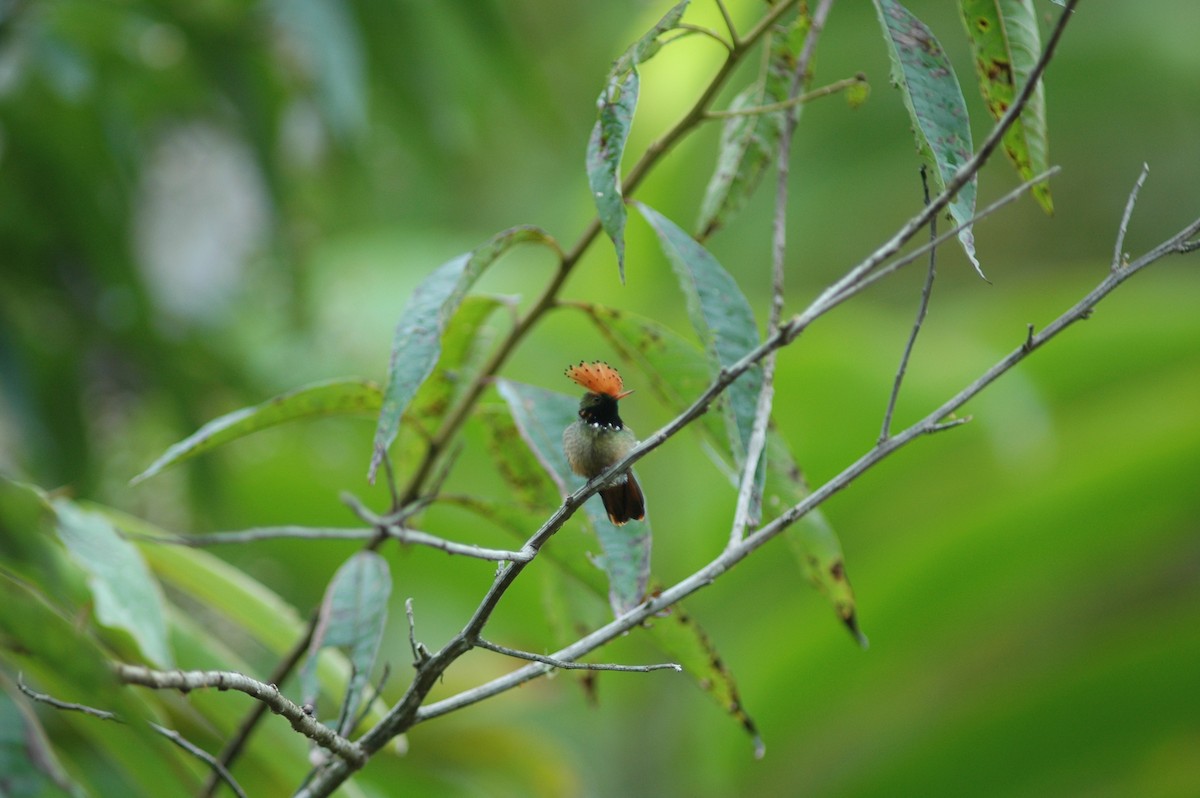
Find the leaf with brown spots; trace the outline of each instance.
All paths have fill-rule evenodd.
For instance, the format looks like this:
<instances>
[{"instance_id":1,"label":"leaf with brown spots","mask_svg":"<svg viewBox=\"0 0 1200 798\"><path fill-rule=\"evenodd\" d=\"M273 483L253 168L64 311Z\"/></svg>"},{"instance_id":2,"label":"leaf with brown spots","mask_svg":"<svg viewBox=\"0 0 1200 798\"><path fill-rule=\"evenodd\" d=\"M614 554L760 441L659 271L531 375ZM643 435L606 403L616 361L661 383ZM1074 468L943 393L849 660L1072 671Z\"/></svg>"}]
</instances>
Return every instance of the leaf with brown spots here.
<instances>
[{"instance_id":1,"label":"leaf with brown spots","mask_svg":"<svg viewBox=\"0 0 1200 798\"><path fill-rule=\"evenodd\" d=\"M1034 68L1041 50L1041 43L1034 9L1031 0L961 0L960 8L973 50L981 93L993 118L999 119L1006 111ZM1022 180L1027 180L1049 169L1048 136L1043 86L1039 83L1022 112L1003 138L1003 147ZM1032 187L1034 197L1048 214L1054 212L1049 184L1044 182Z\"/></svg>"}]
</instances>

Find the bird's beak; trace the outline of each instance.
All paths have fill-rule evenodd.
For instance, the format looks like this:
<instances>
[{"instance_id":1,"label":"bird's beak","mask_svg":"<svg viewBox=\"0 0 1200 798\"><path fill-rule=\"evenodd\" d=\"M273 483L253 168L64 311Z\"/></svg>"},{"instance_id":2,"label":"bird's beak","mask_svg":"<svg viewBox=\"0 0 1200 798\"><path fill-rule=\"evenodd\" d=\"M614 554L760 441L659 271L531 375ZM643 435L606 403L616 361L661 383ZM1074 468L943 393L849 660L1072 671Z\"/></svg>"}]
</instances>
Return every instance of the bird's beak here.
<instances>
[{"instance_id":1,"label":"bird's beak","mask_svg":"<svg viewBox=\"0 0 1200 798\"><path fill-rule=\"evenodd\" d=\"M625 391L618 394L614 397L616 400L620 400L634 392L634 390L630 389L632 390Z\"/></svg>"}]
</instances>

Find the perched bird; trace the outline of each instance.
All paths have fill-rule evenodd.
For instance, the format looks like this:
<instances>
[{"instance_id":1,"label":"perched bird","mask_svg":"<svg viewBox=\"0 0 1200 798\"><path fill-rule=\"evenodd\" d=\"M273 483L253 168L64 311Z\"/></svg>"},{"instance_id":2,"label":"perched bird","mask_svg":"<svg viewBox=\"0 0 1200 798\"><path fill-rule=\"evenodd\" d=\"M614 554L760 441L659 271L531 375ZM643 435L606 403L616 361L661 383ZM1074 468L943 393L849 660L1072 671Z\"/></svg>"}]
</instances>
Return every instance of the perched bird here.
<instances>
[{"instance_id":1,"label":"perched bird","mask_svg":"<svg viewBox=\"0 0 1200 798\"><path fill-rule=\"evenodd\" d=\"M618 400L632 392L624 391L621 377L615 369L603 362L581 363L565 370L566 376L587 390L580 403L577 420L564 429L563 443L568 462L573 472L588 479L594 478L625 456L637 443L633 430L624 426L618 413ZM644 495L631 469L613 476L599 492L609 518L615 525L622 525L631 519L640 520L645 516Z\"/></svg>"}]
</instances>

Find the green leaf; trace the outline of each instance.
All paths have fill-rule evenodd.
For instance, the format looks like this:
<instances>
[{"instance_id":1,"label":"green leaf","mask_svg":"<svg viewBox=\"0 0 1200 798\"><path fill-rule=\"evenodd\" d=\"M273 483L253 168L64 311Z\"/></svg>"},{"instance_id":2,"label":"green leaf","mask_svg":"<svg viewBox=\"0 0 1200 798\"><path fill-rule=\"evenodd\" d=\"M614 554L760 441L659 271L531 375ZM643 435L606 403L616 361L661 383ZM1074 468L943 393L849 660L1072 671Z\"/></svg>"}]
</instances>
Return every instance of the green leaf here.
<instances>
[{"instance_id":1,"label":"green leaf","mask_svg":"<svg viewBox=\"0 0 1200 798\"><path fill-rule=\"evenodd\" d=\"M933 166L932 173L939 191L943 190L961 166L972 158L973 148L968 116L961 89L951 65L941 46L928 28L895 0L875 0L876 10L887 42L892 65L892 80L901 91L912 122L918 148L923 158ZM974 175L971 180L961 187L949 205L950 215L957 224L966 224L974 215L977 179ZM975 250L972 227L963 227L957 237L977 272L984 277Z\"/></svg>"},{"instance_id":2,"label":"green leaf","mask_svg":"<svg viewBox=\"0 0 1200 798\"><path fill-rule=\"evenodd\" d=\"M60 606L75 608L87 600L86 589L80 591L82 580L77 579L78 572L65 553L54 531L55 514L50 501L42 490L35 486L10 480L0 475L0 563Z\"/></svg>"},{"instance_id":3,"label":"green leaf","mask_svg":"<svg viewBox=\"0 0 1200 798\"><path fill-rule=\"evenodd\" d=\"M759 344L758 330L749 304L735 281L706 249L677 225L646 205L638 203L638 208L657 234L664 253L671 264L686 298L690 318L715 368L727 367L738 361ZM720 404L725 415L730 450L738 470L742 470L748 447L761 386L761 370L757 365L747 370L728 387Z\"/></svg>"},{"instance_id":4,"label":"green leaf","mask_svg":"<svg viewBox=\"0 0 1200 798\"><path fill-rule=\"evenodd\" d=\"M571 472L562 447L562 431L577 419L578 400L558 393L500 378L496 383L526 444L554 481L563 497L585 485L585 480ZM634 607L643 600L649 576L651 533L648 520L630 522L618 528L609 521L598 497L592 497L583 508L600 542L603 554L595 558L596 564L608 575L610 605L618 616Z\"/></svg>"},{"instance_id":5,"label":"green leaf","mask_svg":"<svg viewBox=\"0 0 1200 798\"><path fill-rule=\"evenodd\" d=\"M663 46L660 37L677 26L690 0L684 0L672 8L656 25L636 42L615 62L597 102L597 120L589 138L586 161L589 184L603 228L614 244L621 282L624 283L624 232L627 216L622 194L620 167L638 98L640 82L637 66L652 57Z\"/></svg>"},{"instance_id":6,"label":"green leaf","mask_svg":"<svg viewBox=\"0 0 1200 798\"><path fill-rule=\"evenodd\" d=\"M556 245L548 234L536 227L520 226L501 232L479 247L438 267L417 286L401 313L393 342L387 384L378 422L368 476L371 483L387 450L397 435L401 417L422 384L433 371L441 353L442 337L449 321L482 271L516 244L534 242L557 249Z\"/></svg>"},{"instance_id":7,"label":"green leaf","mask_svg":"<svg viewBox=\"0 0 1200 798\"><path fill-rule=\"evenodd\" d=\"M420 424L428 434L432 434L455 400L478 371L484 355L488 338L486 324L496 309L508 304L505 299L495 296L472 295L465 298L448 325L442 338L442 350L436 369L420 387L405 413L405 420Z\"/></svg>"},{"instance_id":8,"label":"green leaf","mask_svg":"<svg viewBox=\"0 0 1200 798\"><path fill-rule=\"evenodd\" d=\"M839 539L820 509L814 509L787 529L785 535L790 547L812 585L832 604L839 618L862 648L868 648L868 641L858 625L855 595L846 574L843 554ZM766 441L767 476L764 492L764 506L777 513L802 501L810 492L801 471L781 436L771 430Z\"/></svg>"},{"instance_id":9,"label":"green leaf","mask_svg":"<svg viewBox=\"0 0 1200 798\"><path fill-rule=\"evenodd\" d=\"M961 0L960 9L972 46L981 93L993 118L1000 119L1010 106L1019 90L1025 85L1040 55L1041 45L1035 12L1031 0ZM1022 112L1002 139L1004 149L1022 179L1028 180L1048 169L1048 136L1043 86L1039 81ZM1048 215L1054 211L1048 181L1033 186L1032 193Z\"/></svg>"},{"instance_id":10,"label":"green leaf","mask_svg":"<svg viewBox=\"0 0 1200 798\"><path fill-rule=\"evenodd\" d=\"M131 485L139 483L173 465L260 430L283 423L300 419L349 414L368 414L377 411L383 402L379 385L366 380L350 378L313 383L277 396L258 405L240 409L210 421L189 437L173 445L149 467L131 480Z\"/></svg>"},{"instance_id":11,"label":"green leaf","mask_svg":"<svg viewBox=\"0 0 1200 798\"><path fill-rule=\"evenodd\" d=\"M304 701L315 706L319 689L316 669L318 654L323 647L335 647L345 650L353 668L344 703L343 713L346 720L339 732L348 733L348 723L352 723L369 682L386 626L388 602L392 586L390 572L384 558L372 551L361 551L355 554L338 569L327 588L300 678Z\"/></svg>"},{"instance_id":12,"label":"green leaf","mask_svg":"<svg viewBox=\"0 0 1200 798\"><path fill-rule=\"evenodd\" d=\"M88 584L94 600L94 610L97 621L104 626L125 631L133 638L145 658L159 667L171 667L173 659L168 645L163 597L159 586L152 576L136 547L121 537L104 515L82 509L71 501L59 499L52 503L58 518L59 536L75 560L88 574Z\"/></svg>"},{"instance_id":13,"label":"green leaf","mask_svg":"<svg viewBox=\"0 0 1200 798\"><path fill-rule=\"evenodd\" d=\"M679 663L708 696L739 722L752 739L756 758L762 758L765 752L764 744L752 719L742 705L735 680L707 634L680 604L671 608L669 616L651 621L654 641L667 655Z\"/></svg>"},{"instance_id":14,"label":"green leaf","mask_svg":"<svg viewBox=\"0 0 1200 798\"><path fill-rule=\"evenodd\" d=\"M697 223L698 239L707 239L742 209L761 181L777 152L787 116L783 110L770 113L730 116L723 125L716 168L708 183ZM788 98L797 58L792 46L793 33L799 28L806 28L808 20L793 11L786 14L773 26L766 48L769 56L757 81L735 97L728 110L735 111L782 102ZM802 106L796 105L790 112L797 119Z\"/></svg>"}]
</instances>

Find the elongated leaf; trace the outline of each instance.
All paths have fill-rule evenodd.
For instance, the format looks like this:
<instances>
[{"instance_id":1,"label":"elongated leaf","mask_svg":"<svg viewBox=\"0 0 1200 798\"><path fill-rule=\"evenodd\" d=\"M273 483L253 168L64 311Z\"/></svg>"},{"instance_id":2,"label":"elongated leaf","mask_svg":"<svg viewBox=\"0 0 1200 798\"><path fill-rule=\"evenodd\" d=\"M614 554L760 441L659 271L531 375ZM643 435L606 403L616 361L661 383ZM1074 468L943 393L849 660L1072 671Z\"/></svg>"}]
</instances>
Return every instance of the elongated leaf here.
<instances>
[{"instance_id":1,"label":"elongated leaf","mask_svg":"<svg viewBox=\"0 0 1200 798\"><path fill-rule=\"evenodd\" d=\"M173 445L143 472L132 479L130 484L137 484L153 476L168 467L260 430L283 423L300 419L349 414L369 414L377 411L382 403L382 394L378 385L366 380L350 378L325 381L311 384L277 396L258 405L237 410L210 421L189 437Z\"/></svg>"},{"instance_id":2,"label":"elongated leaf","mask_svg":"<svg viewBox=\"0 0 1200 798\"><path fill-rule=\"evenodd\" d=\"M705 240L738 213L758 186L777 152L787 112L777 111L773 113L730 116L723 125L716 168L708 183L697 223L698 239ZM792 11L784 15L773 27L766 45L769 55L757 80L733 99L728 110L737 111L787 101L797 57L793 49L793 35L797 28L807 28L808 18ZM791 112L797 118L802 106L795 106Z\"/></svg>"},{"instance_id":3,"label":"elongated leaf","mask_svg":"<svg viewBox=\"0 0 1200 798\"><path fill-rule=\"evenodd\" d=\"M653 626L655 643L682 666L712 699L737 721L752 739L756 758L763 758L765 747L754 722L743 706L733 676L708 635L681 605L675 605L667 618L655 619Z\"/></svg>"},{"instance_id":4,"label":"elongated leaf","mask_svg":"<svg viewBox=\"0 0 1200 798\"><path fill-rule=\"evenodd\" d=\"M103 515L82 509L68 500L60 499L53 502L58 521L59 536L76 561L88 574L88 584L94 600L95 615L101 625L127 632L137 644L143 656L158 667L171 667L173 659L168 645L163 597L159 586L152 576L136 547L119 536L113 526Z\"/></svg>"},{"instance_id":5,"label":"elongated leaf","mask_svg":"<svg viewBox=\"0 0 1200 798\"><path fill-rule=\"evenodd\" d=\"M393 342L388 378L376 432L368 478L371 483L387 449L395 439L402 415L422 384L434 369L441 352L443 334L450 319L481 272L513 246L525 242L535 242L556 248L551 236L538 228L523 226L503 231L479 247L440 266L418 285L402 311Z\"/></svg>"},{"instance_id":6,"label":"elongated leaf","mask_svg":"<svg viewBox=\"0 0 1200 798\"><path fill-rule=\"evenodd\" d=\"M496 296L471 295L465 298L449 322L442 339L442 351L436 368L414 396L405 414L405 421L410 420L432 433L465 387L477 373L486 350L486 323L495 311L505 304L505 300Z\"/></svg>"},{"instance_id":7,"label":"elongated leaf","mask_svg":"<svg viewBox=\"0 0 1200 798\"><path fill-rule=\"evenodd\" d=\"M614 244L621 282L624 283L624 232L627 216L622 194L620 167L638 97L640 82L637 67L655 54L663 46L660 37L677 26L690 0L684 0L676 5L649 31L636 42L615 62L597 102L597 119L588 142L586 163L589 183L602 226Z\"/></svg>"},{"instance_id":8,"label":"elongated leaf","mask_svg":"<svg viewBox=\"0 0 1200 798\"><path fill-rule=\"evenodd\" d=\"M1006 112L1018 92L1026 83L1039 57L1041 46L1035 11L1031 0L961 0L960 9L972 45L981 92L990 113L997 120ZM1040 80L1023 111L1006 133L1001 144L1022 180L1028 180L1048 169L1048 135L1043 87ZM1033 187L1032 194L1048 214L1054 212L1049 184L1044 182Z\"/></svg>"},{"instance_id":9,"label":"elongated leaf","mask_svg":"<svg viewBox=\"0 0 1200 798\"><path fill-rule=\"evenodd\" d=\"M170 595L182 597L184 606L202 607L216 619L222 629L235 629L234 641L250 640L254 643L253 653L267 652L273 657L281 657L290 650L306 625L294 607L262 583L223 560L205 551L173 545L148 542L139 545L139 549L157 578L170 589ZM86 509L103 515L121 531L148 538L172 538L165 531L143 520L100 505L88 504ZM351 669L347 660L339 654L332 657L322 657L318 669L323 688L332 693L343 688L350 680ZM383 717L387 707L380 700L372 705L371 717L376 721Z\"/></svg>"},{"instance_id":10,"label":"elongated leaf","mask_svg":"<svg viewBox=\"0 0 1200 798\"><path fill-rule=\"evenodd\" d=\"M327 588L300 678L305 702L316 706L318 690L317 657L322 648L334 647L344 649L354 669L344 702L344 716L349 723L354 719L371 675L386 626L388 602L392 586L389 568L383 558L373 551L359 551L339 568ZM344 726L339 732L346 733Z\"/></svg>"},{"instance_id":11,"label":"elongated leaf","mask_svg":"<svg viewBox=\"0 0 1200 798\"><path fill-rule=\"evenodd\" d=\"M27 582L59 606L77 606L87 601L86 592L78 589L82 582L76 569L58 541L54 531L56 517L50 500L42 490L33 485L10 480L0 474L0 564Z\"/></svg>"},{"instance_id":12,"label":"elongated leaf","mask_svg":"<svg viewBox=\"0 0 1200 798\"><path fill-rule=\"evenodd\" d=\"M943 189L960 167L972 157L973 147L968 116L961 89L951 65L941 46L928 28L899 3L894 0L874 0L892 63L892 80L901 91L912 122L918 149L923 157L933 166L932 173L939 191ZM950 215L957 224L965 224L974 214L977 182L974 176L957 193L949 205ZM976 256L972 228L964 227L957 236L969 259L982 278L983 273Z\"/></svg>"},{"instance_id":13,"label":"elongated leaf","mask_svg":"<svg viewBox=\"0 0 1200 798\"><path fill-rule=\"evenodd\" d=\"M585 480L571 472L562 448L562 431L577 419L578 400L558 393L507 380L497 380L497 386L508 407L525 442L554 481L564 497L585 484ZM599 497L594 497L583 506L600 542L603 554L595 559L597 565L608 575L610 605L618 616L639 604L643 600L649 576L651 533L648 520L630 522L619 527L612 524L603 509Z\"/></svg>"},{"instance_id":14,"label":"elongated leaf","mask_svg":"<svg viewBox=\"0 0 1200 798\"><path fill-rule=\"evenodd\" d=\"M672 412L679 413L711 381L712 371L703 354L690 342L669 328L648 318L595 305L579 304L571 306L585 312L622 358L638 367L654 392ZM865 639L858 627L854 594L847 577L840 542L824 516L817 509L786 530L785 535L804 572L814 586L830 601L838 615L858 641L865 646ZM767 462L763 504L767 515L775 515L802 500L808 493L799 469L781 437L772 430L768 432L765 456ZM702 421L692 426L716 443L724 439L723 429L716 423Z\"/></svg>"},{"instance_id":15,"label":"elongated leaf","mask_svg":"<svg viewBox=\"0 0 1200 798\"><path fill-rule=\"evenodd\" d=\"M736 362L759 344L758 332L750 306L734 280L706 249L677 225L648 206L638 202L637 206L658 236L662 248L678 278L687 302L690 319L716 368L726 367ZM726 391L721 406L726 415L730 449L738 469L742 469L749 442L761 386L761 369L756 365L742 374Z\"/></svg>"},{"instance_id":16,"label":"elongated leaf","mask_svg":"<svg viewBox=\"0 0 1200 798\"><path fill-rule=\"evenodd\" d=\"M832 605L839 618L862 648L868 648L868 641L858 625L854 593L847 576L841 544L836 534L819 508L807 514L788 529L784 536L810 582ZM767 476L764 492L764 506L777 513L799 503L810 494L802 474L786 444L776 432L771 431L766 440Z\"/></svg>"}]
</instances>

